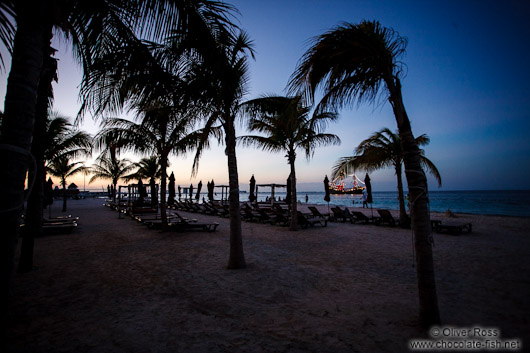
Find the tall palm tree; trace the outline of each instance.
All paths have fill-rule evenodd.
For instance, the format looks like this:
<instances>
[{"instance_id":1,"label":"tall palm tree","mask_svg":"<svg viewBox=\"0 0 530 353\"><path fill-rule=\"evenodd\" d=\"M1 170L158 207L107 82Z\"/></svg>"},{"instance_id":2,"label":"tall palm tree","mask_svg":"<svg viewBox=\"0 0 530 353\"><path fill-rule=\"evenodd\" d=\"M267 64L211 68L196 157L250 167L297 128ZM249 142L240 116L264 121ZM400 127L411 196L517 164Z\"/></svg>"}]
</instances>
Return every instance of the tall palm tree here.
<instances>
[{"instance_id":1,"label":"tall palm tree","mask_svg":"<svg viewBox=\"0 0 530 353\"><path fill-rule=\"evenodd\" d=\"M168 159L170 154L182 155L194 149L200 136L200 132L192 132L191 129L193 120L177 109L170 107L153 108L146 112L138 112L139 123L124 119L105 119L102 124L103 128L96 137L96 141L106 141L108 135L119 136L118 141L122 144L124 149L128 149L143 154L155 155L160 164L160 177L161 181L160 192L160 199L161 218L163 225L167 226L167 219L165 193L166 193Z\"/></svg>"},{"instance_id":2,"label":"tall palm tree","mask_svg":"<svg viewBox=\"0 0 530 353\"><path fill-rule=\"evenodd\" d=\"M47 166L47 172L56 177L60 178L60 183L63 188L63 201L62 212L66 212L67 208L67 200L68 196L67 191L67 184L66 180L70 177L75 175L81 172L85 172L86 168L84 167L83 162L71 162L70 157L63 155L53 159Z\"/></svg>"},{"instance_id":3,"label":"tall palm tree","mask_svg":"<svg viewBox=\"0 0 530 353\"><path fill-rule=\"evenodd\" d=\"M404 159L405 170L411 202L412 227L415 235L416 263L418 282L420 320L426 326L439 323L440 319L436 289L434 267L432 253L432 240L428 201L427 179L421 167L420 151L413 135L403 101L401 88L402 64L399 60L406 48L406 40L393 30L385 27L376 21L364 21L357 25L345 23L315 38L314 44L306 51L291 78L289 85L291 91L304 93L306 98L312 101L318 88L322 88L324 94L319 104L319 110L330 107L339 108L358 102L366 101L373 102L379 95L389 102L392 107L400 136Z\"/></svg>"},{"instance_id":4,"label":"tall palm tree","mask_svg":"<svg viewBox=\"0 0 530 353\"><path fill-rule=\"evenodd\" d=\"M398 133L393 133L389 128L384 128L380 131L375 133L367 139L361 142L355 150L355 155L341 158L337 162L333 169L333 177L335 178L351 169L364 169L369 172L386 167L394 167L397 179L398 196L400 215L400 224L407 224L407 216L405 206L403 189L402 174L403 154L401 148L401 141ZM420 150L420 158L422 167L430 172L436 179L440 187L441 185L441 177L434 163L424 155L424 150ZM415 138L416 144L419 146L427 145L430 141L429 137L424 134Z\"/></svg>"},{"instance_id":5,"label":"tall palm tree","mask_svg":"<svg viewBox=\"0 0 530 353\"><path fill-rule=\"evenodd\" d=\"M48 117L53 101L53 91L52 82L57 80L57 61L53 56L55 50L50 50L44 61L38 88L38 97L36 105L36 111L31 152L35 159L36 170L34 182L28 197L25 221L24 233L22 239L18 268L18 272L22 273L31 271L33 267L34 238L40 234L42 230L44 194L44 184L46 179L45 162L46 157L45 152L46 148L45 143L47 132L47 128Z\"/></svg>"},{"instance_id":6,"label":"tall palm tree","mask_svg":"<svg viewBox=\"0 0 530 353\"><path fill-rule=\"evenodd\" d=\"M0 172L0 204L5 205L4 211L0 215L0 220L7 234L4 239L9 249L8 256L7 286L8 290L13 266L15 243L18 217L23 206L24 182L28 164L35 113L35 104L37 97L37 87L44 57L49 48L54 28L65 34L71 41L76 57L82 64L86 75L95 59L112 52L115 46L134 39L137 33L150 40L162 39L174 29L185 31L194 25L200 25L213 18L216 23L221 22L225 19L224 12L233 8L221 2L207 0L185 1L163 0L159 1L151 0L128 1L118 0L97 0L93 1L71 0L58 1L52 0L18 0L2 2L10 6L16 19L16 31L13 42L13 53L8 81L4 113L0 129L0 145L4 146L0 151L0 161L4 167Z\"/></svg>"},{"instance_id":7,"label":"tall palm tree","mask_svg":"<svg viewBox=\"0 0 530 353\"><path fill-rule=\"evenodd\" d=\"M279 152L286 151L286 157L290 166L291 202L290 208L291 212L290 230L297 230L297 205L295 163L297 149L303 149L308 160L313 155L316 147L320 145L335 144L340 144L340 140L336 135L323 133L324 128L328 122L336 120L338 115L331 112L316 112L311 116L311 108L302 104L301 96L291 97L270 96L245 102L243 108L251 118L248 122L248 129L264 135L252 135L240 137L240 141L245 145L253 145L261 147L266 151Z\"/></svg>"},{"instance_id":8,"label":"tall palm tree","mask_svg":"<svg viewBox=\"0 0 530 353\"><path fill-rule=\"evenodd\" d=\"M117 184L120 179L125 179L128 174L134 169L134 165L127 159L119 159L116 154L108 151L103 151L98 157L93 165L86 171L93 175L89 180L89 184L97 180L111 180L114 190L116 190ZM116 192L113 195L113 201L115 202Z\"/></svg>"},{"instance_id":9,"label":"tall palm tree","mask_svg":"<svg viewBox=\"0 0 530 353\"><path fill-rule=\"evenodd\" d=\"M229 185L230 248L230 254L227 269L238 269L245 268L246 264L243 250L239 196L239 186L236 150L236 135L235 124L246 89L248 70L248 55L254 57L251 40L246 33L241 31L236 37L223 35L217 38L216 43L210 47L208 51L204 53L204 65L198 73L199 86L203 87L207 86L206 91L207 106L209 110L206 115L206 120L201 141L196 152L193 168L194 172L197 171L199 160L202 152L207 145L209 137L214 135L220 142L224 133L225 151L227 158Z\"/></svg>"}]
</instances>

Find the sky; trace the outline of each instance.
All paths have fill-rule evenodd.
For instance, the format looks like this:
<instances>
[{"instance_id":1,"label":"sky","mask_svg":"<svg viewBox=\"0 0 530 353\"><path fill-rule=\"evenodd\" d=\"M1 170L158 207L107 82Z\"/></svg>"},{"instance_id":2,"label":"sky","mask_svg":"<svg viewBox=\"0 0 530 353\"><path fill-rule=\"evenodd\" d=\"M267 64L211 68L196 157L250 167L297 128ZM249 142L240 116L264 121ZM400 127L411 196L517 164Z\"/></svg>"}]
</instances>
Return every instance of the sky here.
<instances>
[{"instance_id":1,"label":"sky","mask_svg":"<svg viewBox=\"0 0 530 353\"><path fill-rule=\"evenodd\" d=\"M436 165L442 177L441 189L432 177L428 176L430 190L529 189L530 170L530 51L528 44L530 28L526 23L530 17L530 2L514 0L502 1L430 1L304 0L262 1L234 0L229 2L239 10L237 21L253 40L257 58L250 63L250 79L247 98L252 99L267 94L286 94L285 87L299 60L311 44L311 39L344 22L358 23L362 20L377 20L384 26L392 28L408 39L406 55L402 59L406 67L406 74L402 81L404 102L415 135L427 134L432 142L424 147L426 156ZM340 146L319 147L309 161L300 150L296 161L298 191L322 191L322 181L340 157L352 155L356 145L384 126L396 131L397 126L389 104L380 99L375 105L367 103L341 110L339 120L328 127L326 131L338 135L342 142ZM248 181L253 174L258 183L285 183L290 169L283 153L271 154L252 148L237 148L239 178L242 189L248 188ZM192 155L170 158L169 174L174 171L177 184L184 186L214 179L217 185L228 184L227 162L223 146L214 145L201 158L198 175L191 177ZM81 71L74 61L64 40L55 38L53 44L59 51L59 83L55 85L54 110L73 119L79 108L78 89L81 79ZM391 168L370 173L374 191L396 191L396 176ZM92 189L107 185L107 181L88 184L89 177L71 178L78 186ZM86 117L81 128L95 135L99 125L90 117ZM0 99L4 100L7 77L7 70L0 73ZM249 133L242 127L238 127L239 134ZM3 53L7 69L11 63ZM363 179L365 171L357 171L357 175ZM135 162L141 157L129 155Z\"/></svg>"}]
</instances>

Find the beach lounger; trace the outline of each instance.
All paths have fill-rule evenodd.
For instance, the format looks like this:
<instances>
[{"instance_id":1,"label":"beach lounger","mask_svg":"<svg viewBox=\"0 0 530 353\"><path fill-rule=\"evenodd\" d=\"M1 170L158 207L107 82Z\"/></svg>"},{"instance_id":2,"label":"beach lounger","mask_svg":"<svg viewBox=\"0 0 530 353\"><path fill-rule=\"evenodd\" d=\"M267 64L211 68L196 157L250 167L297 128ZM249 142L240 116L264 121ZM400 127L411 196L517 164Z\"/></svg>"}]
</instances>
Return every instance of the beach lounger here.
<instances>
[{"instance_id":1,"label":"beach lounger","mask_svg":"<svg viewBox=\"0 0 530 353\"><path fill-rule=\"evenodd\" d=\"M78 225L76 220L72 219L71 220L65 219L61 219L59 220L51 220L43 221L42 226L42 235L50 235L67 234L72 232ZM23 222L19 227L23 233L25 226Z\"/></svg>"},{"instance_id":2,"label":"beach lounger","mask_svg":"<svg viewBox=\"0 0 530 353\"><path fill-rule=\"evenodd\" d=\"M312 206L308 206L308 208L311 212L313 216L321 219L328 220L329 218L329 214L322 214L316 207Z\"/></svg>"},{"instance_id":3,"label":"beach lounger","mask_svg":"<svg viewBox=\"0 0 530 353\"><path fill-rule=\"evenodd\" d=\"M304 214L299 211L297 211L297 219L298 223L302 228L306 228L310 226L312 227L317 224L318 224L323 227L327 227L327 220L317 219L311 219L307 218Z\"/></svg>"},{"instance_id":4,"label":"beach lounger","mask_svg":"<svg viewBox=\"0 0 530 353\"><path fill-rule=\"evenodd\" d=\"M368 224L372 222L374 220L370 218L363 213L359 211L352 211L351 214L352 214L351 223L361 223Z\"/></svg>"},{"instance_id":5,"label":"beach lounger","mask_svg":"<svg viewBox=\"0 0 530 353\"><path fill-rule=\"evenodd\" d=\"M341 220L341 222L345 222L346 220L350 220L351 222L351 216L346 215L343 211L343 210L338 207L332 207L331 209L333 213L333 220L337 220L335 221Z\"/></svg>"},{"instance_id":6,"label":"beach lounger","mask_svg":"<svg viewBox=\"0 0 530 353\"><path fill-rule=\"evenodd\" d=\"M449 222L443 223L439 220L431 220L433 230L438 233L445 233L455 235L459 235L463 233L463 232L468 233L472 232L472 223L463 223Z\"/></svg>"},{"instance_id":7,"label":"beach lounger","mask_svg":"<svg viewBox=\"0 0 530 353\"><path fill-rule=\"evenodd\" d=\"M210 232L215 232L220 223L215 222L211 223L195 222L191 222L183 220L179 220L179 221L167 223L169 228L178 232L185 232L191 230L200 230Z\"/></svg>"},{"instance_id":8,"label":"beach lounger","mask_svg":"<svg viewBox=\"0 0 530 353\"><path fill-rule=\"evenodd\" d=\"M42 228L44 234L67 234L72 232L78 226L77 222L71 222L67 223L63 222L58 222L60 223L43 223Z\"/></svg>"},{"instance_id":9,"label":"beach lounger","mask_svg":"<svg viewBox=\"0 0 530 353\"><path fill-rule=\"evenodd\" d=\"M383 209L377 209L378 214L379 212L380 218L376 220L376 224L379 225L383 225L396 226L399 222L398 220L393 217L389 210Z\"/></svg>"}]
</instances>

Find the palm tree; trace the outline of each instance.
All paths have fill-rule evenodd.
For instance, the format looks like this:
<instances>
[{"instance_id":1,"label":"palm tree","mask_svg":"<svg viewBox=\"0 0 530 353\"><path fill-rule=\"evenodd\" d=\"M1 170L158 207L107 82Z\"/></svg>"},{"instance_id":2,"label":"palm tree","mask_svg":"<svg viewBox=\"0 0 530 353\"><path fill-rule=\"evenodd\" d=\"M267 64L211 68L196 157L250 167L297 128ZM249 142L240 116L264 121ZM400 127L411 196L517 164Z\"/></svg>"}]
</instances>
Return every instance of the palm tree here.
<instances>
[{"instance_id":1,"label":"palm tree","mask_svg":"<svg viewBox=\"0 0 530 353\"><path fill-rule=\"evenodd\" d=\"M47 166L47 171L52 175L61 179L60 183L63 188L63 203L62 212L66 212L67 208L67 186L66 179L77 174L81 172L85 172L86 168L84 167L83 162L71 162L69 156L63 155L53 159Z\"/></svg>"},{"instance_id":2,"label":"palm tree","mask_svg":"<svg viewBox=\"0 0 530 353\"><path fill-rule=\"evenodd\" d=\"M103 151L96 160L96 163L91 166L88 171L92 176L89 181L89 184L97 180L111 180L114 190L116 189L119 179L125 179L130 172L134 169L134 165L127 159L118 159L116 154L108 151ZM113 195L113 200L115 203L115 198L116 192Z\"/></svg>"},{"instance_id":3,"label":"palm tree","mask_svg":"<svg viewBox=\"0 0 530 353\"><path fill-rule=\"evenodd\" d=\"M345 23L315 38L315 42L303 56L289 83L291 91L304 93L304 97L312 101L318 88L323 88L324 94L317 109L336 108L351 105L356 101L360 102L365 101L374 102L379 95L391 104L397 124L404 158L405 171L411 202L412 227L415 235L416 263L418 277L419 307L420 320L425 325L432 325L440 322L432 252L431 227L428 206L428 196L427 179L421 167L421 153L413 135L403 101L401 88L402 65L399 59L405 52L406 40L393 30L382 26L378 21L364 21L357 25Z\"/></svg>"},{"instance_id":4,"label":"palm tree","mask_svg":"<svg viewBox=\"0 0 530 353\"><path fill-rule=\"evenodd\" d=\"M403 154L401 148L401 141L398 133L394 133L387 128L384 128L380 131L375 133L367 139L361 142L355 151L355 155L342 158L338 160L333 170L333 177L336 178L342 173L346 173L348 170L361 168L369 172L382 168L389 167L394 167L397 178L398 195L400 215L400 223L405 225L408 221L405 206L402 181L402 174ZM428 170L436 179L441 187L441 177L434 163L424 156L424 150L420 150L421 154L420 159L423 168ZM431 140L424 134L415 138L416 144L419 146L427 145Z\"/></svg>"},{"instance_id":5,"label":"palm tree","mask_svg":"<svg viewBox=\"0 0 530 353\"><path fill-rule=\"evenodd\" d=\"M337 120L337 114L330 112L321 112L310 115L311 108L303 105L301 96L291 97L268 96L243 103L243 108L251 117L248 122L248 130L265 134L239 137L244 145L253 145L262 147L265 151L279 152L284 151L290 166L291 202L290 208L291 212L290 230L297 230L297 208L295 162L297 149L303 149L308 160L314 154L314 150L318 145L340 144L340 139L335 135L322 133L328 121Z\"/></svg>"},{"instance_id":6,"label":"palm tree","mask_svg":"<svg viewBox=\"0 0 530 353\"><path fill-rule=\"evenodd\" d=\"M109 0L84 1L78 0L63 1L41 0L18 0L2 2L13 14L16 19L16 31L12 44L13 52L5 102L4 117L1 124L0 145L5 146L0 151L0 161L3 167L0 173L0 204L5 205L7 211L0 214L0 220L7 234L4 238L9 249L8 256L7 286L8 290L13 266L15 243L18 217L23 206L24 184L28 163L33 131L38 84L43 61L49 48L54 28L65 34L71 41L76 57L82 63L85 76L96 58L113 52L115 46L134 40L136 32L151 40L163 38L177 28L181 31L187 31L192 27L206 26L206 22L222 23L226 19L225 12L233 8L221 2L208 0L186 1L164 0L160 1L148 0L135 1ZM0 18L0 25L5 29L6 22Z\"/></svg>"},{"instance_id":7,"label":"palm tree","mask_svg":"<svg viewBox=\"0 0 530 353\"><path fill-rule=\"evenodd\" d=\"M246 89L248 70L248 55L254 57L252 43L246 33L241 32L235 37L223 35L217 38L216 44L209 47L210 51L204 53L204 64L202 71L198 71L198 77L199 86L203 87L207 86L205 97L208 101L207 106L210 110L207 114L202 138L196 153L193 168L194 172L198 170L199 160L202 152L207 145L209 137L213 135L220 141L222 132L224 134L225 150L227 157L229 184L230 247L230 254L227 269L240 269L246 267L243 249L239 197L239 184L236 151L236 138L235 123Z\"/></svg>"},{"instance_id":8,"label":"palm tree","mask_svg":"<svg viewBox=\"0 0 530 353\"><path fill-rule=\"evenodd\" d=\"M18 272L22 273L31 271L33 267L34 238L40 234L42 230L44 191L44 184L46 179L45 162L46 158L45 154L46 150L45 142L48 131L47 128L48 117L51 109L53 98L53 93L52 82L57 80L57 60L53 58L54 50L51 49L44 61L38 88L38 96L36 107L35 122L32 141L31 152L35 159L36 170L34 182L28 197L25 221L24 234L23 234L18 267Z\"/></svg>"},{"instance_id":9,"label":"palm tree","mask_svg":"<svg viewBox=\"0 0 530 353\"><path fill-rule=\"evenodd\" d=\"M161 181L160 194L161 198L160 203L162 225L167 226L167 219L165 193L166 193L168 159L170 154L182 155L194 149L200 136L200 132L191 132L192 119L179 110L172 107L163 107L153 108L146 112L138 112L138 118L141 122L137 123L124 119L107 119L103 121L103 128L96 137L98 144L107 140L107 135L119 136L118 140L124 149L128 149L143 154L155 154L160 166L160 177Z\"/></svg>"},{"instance_id":10,"label":"palm tree","mask_svg":"<svg viewBox=\"0 0 530 353\"><path fill-rule=\"evenodd\" d=\"M134 163L134 167L138 169L131 174L127 175L123 178L126 183L131 180L144 179L155 179L155 180L160 178L162 173L161 167L157 156L150 156L152 157L143 158L138 162Z\"/></svg>"},{"instance_id":11,"label":"palm tree","mask_svg":"<svg viewBox=\"0 0 530 353\"><path fill-rule=\"evenodd\" d=\"M79 130L70 123L68 118L60 116L56 114L52 114L52 116L46 121L44 139L43 143L44 157L45 161L49 161L61 155L67 155L72 158L76 158L80 156L87 156L91 154L92 146L92 137L87 133L85 131Z\"/></svg>"}]
</instances>

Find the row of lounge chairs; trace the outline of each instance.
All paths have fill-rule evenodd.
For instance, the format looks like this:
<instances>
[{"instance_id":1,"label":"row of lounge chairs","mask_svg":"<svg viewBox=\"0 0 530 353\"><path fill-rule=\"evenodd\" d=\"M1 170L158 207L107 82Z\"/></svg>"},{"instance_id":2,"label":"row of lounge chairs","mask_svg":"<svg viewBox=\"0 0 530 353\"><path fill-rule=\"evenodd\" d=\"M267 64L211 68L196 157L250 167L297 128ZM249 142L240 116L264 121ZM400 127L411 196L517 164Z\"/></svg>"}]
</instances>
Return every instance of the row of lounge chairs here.
<instances>
[{"instance_id":1,"label":"row of lounge chairs","mask_svg":"<svg viewBox=\"0 0 530 353\"><path fill-rule=\"evenodd\" d=\"M134 207L116 207L110 203L106 203L105 205L111 208L127 215L151 229L162 229L162 221L161 216L157 207L152 207L149 205L134 205ZM215 232L220 223L213 222L200 222L196 219L191 219L183 217L174 209L173 210L169 209L167 213L167 229L179 232L184 232L192 230L200 230L210 232Z\"/></svg>"},{"instance_id":2,"label":"row of lounge chairs","mask_svg":"<svg viewBox=\"0 0 530 353\"><path fill-rule=\"evenodd\" d=\"M299 225L303 228L312 227L316 225L326 227L329 221L342 222L349 222L353 224L370 224L392 226L390 227L399 226L405 228L410 228L411 224L409 218L403 223L392 215L390 211L385 209L376 209L377 216L367 216L363 212L354 210L350 211L346 206L345 208L335 207L331 208L332 213L321 213L315 206L309 206L310 213L297 212L297 220ZM264 223L285 226L289 225L291 216L288 210L276 203L272 206L260 207L245 202L241 205L240 210L241 217L244 221ZM181 210L186 212L199 213L229 218L229 212L228 205L224 205L213 203L205 203L199 204L188 201L177 201L170 208L178 215L177 210ZM440 233L459 234L463 232L471 232L472 228L471 223L457 224L444 224L439 221L433 221L433 230ZM212 225L209 226L198 224L187 226L207 230L215 229L216 226ZM181 216L172 216L177 218L176 222L171 221L170 223L184 224ZM153 221L151 226L155 227L156 223Z\"/></svg>"},{"instance_id":3,"label":"row of lounge chairs","mask_svg":"<svg viewBox=\"0 0 530 353\"><path fill-rule=\"evenodd\" d=\"M410 218L407 218L406 222L401 223L399 219L393 217L390 211L385 209L377 209L378 217L368 217L363 212L357 211L351 211L347 208L333 207L331 208L332 214L321 214L315 206L308 206L309 210L317 217L326 218L332 220L344 222L348 221L353 224L356 223L381 225L396 226L400 226L404 228L410 228L411 226ZM439 233L443 233L455 235L472 232L472 224L465 222L461 223L444 221L445 223L441 220L432 220L432 231Z\"/></svg>"},{"instance_id":4,"label":"row of lounge chairs","mask_svg":"<svg viewBox=\"0 0 530 353\"><path fill-rule=\"evenodd\" d=\"M335 221L355 223L369 224L384 225L394 226L399 225L399 220L393 217L391 213L387 210L381 209L377 209L379 216L377 217L368 217L363 213L359 211L350 211L346 206L343 210L339 206L331 208L332 214L324 214L320 213L318 209L313 206L308 206L309 209L315 217L326 218L329 220Z\"/></svg>"}]
</instances>

